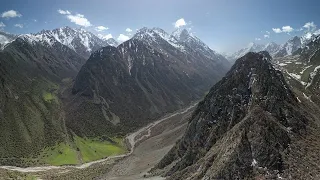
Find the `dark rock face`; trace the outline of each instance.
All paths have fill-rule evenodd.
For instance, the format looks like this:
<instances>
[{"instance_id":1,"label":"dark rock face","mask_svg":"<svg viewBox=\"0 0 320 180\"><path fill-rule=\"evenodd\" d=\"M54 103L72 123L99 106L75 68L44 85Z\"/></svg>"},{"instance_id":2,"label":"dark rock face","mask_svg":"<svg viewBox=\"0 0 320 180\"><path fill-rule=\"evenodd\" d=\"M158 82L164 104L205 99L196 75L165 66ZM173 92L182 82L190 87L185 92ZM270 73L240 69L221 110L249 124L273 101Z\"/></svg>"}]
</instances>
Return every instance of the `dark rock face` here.
<instances>
[{"instance_id":1,"label":"dark rock face","mask_svg":"<svg viewBox=\"0 0 320 180\"><path fill-rule=\"evenodd\" d=\"M253 179L259 177L266 177L267 173L275 175L284 171L287 167L285 166L283 153L287 151L294 135L298 136L306 132L306 124L308 124L308 119L305 115L305 111L300 106L294 94L290 89L280 71L275 70L271 64L271 56L267 52L249 53L243 57L237 60L235 64L223 79L213 86L209 93L202 102L200 102L191 119L186 133L180 141L171 150L152 172L161 172L173 179L189 178L194 179ZM259 170L259 166L265 168L264 170Z\"/></svg>"},{"instance_id":2,"label":"dark rock face","mask_svg":"<svg viewBox=\"0 0 320 180\"><path fill-rule=\"evenodd\" d=\"M211 85L222 77L228 67L227 60L217 55L211 50L206 54L198 50L202 45L198 43L198 49L191 48L196 46L196 44L189 45L180 43L173 37L169 41L170 35L158 28L154 29L143 28L130 40L125 42L117 47L107 47L95 52L79 72L72 90L73 94L80 96L70 109L70 117L67 118L69 127L80 134L90 135L86 132L93 132L100 134L106 131L98 132L94 127L100 128L106 126L114 132L119 132L119 128L123 132L127 132L131 129L138 127L162 115L167 112L171 112L186 105L187 104L202 97L204 93ZM90 109L89 106L93 108L96 113L101 114L92 121L79 121L83 115L83 109ZM84 129L92 126L90 131ZM99 116L103 114L110 114L106 116Z\"/></svg>"}]
</instances>

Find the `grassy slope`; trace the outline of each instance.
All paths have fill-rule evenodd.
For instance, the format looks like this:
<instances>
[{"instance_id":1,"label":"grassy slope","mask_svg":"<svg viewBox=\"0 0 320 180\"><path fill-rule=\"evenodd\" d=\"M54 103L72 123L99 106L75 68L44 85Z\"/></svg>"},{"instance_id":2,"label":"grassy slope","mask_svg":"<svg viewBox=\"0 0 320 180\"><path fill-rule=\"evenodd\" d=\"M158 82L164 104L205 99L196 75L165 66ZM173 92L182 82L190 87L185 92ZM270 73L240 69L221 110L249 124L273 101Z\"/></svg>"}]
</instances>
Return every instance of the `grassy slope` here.
<instances>
[{"instance_id":1,"label":"grassy slope","mask_svg":"<svg viewBox=\"0 0 320 180\"><path fill-rule=\"evenodd\" d=\"M115 139L118 140L113 142L107 141L103 141L96 139L89 139L77 137L75 137L75 142L81 154L82 158L84 162L88 162L108 157L109 156L117 155L125 153L125 148L121 142L121 139Z\"/></svg>"},{"instance_id":2,"label":"grassy slope","mask_svg":"<svg viewBox=\"0 0 320 180\"><path fill-rule=\"evenodd\" d=\"M79 160L77 158L77 152L78 150L83 162L88 162L105 158L110 156L122 154L126 152L126 148L122 142L123 138L115 138L110 141L103 141L98 139L94 139L82 138L75 135L74 140L75 146L72 146L65 143L61 143L49 148L44 149L40 154L39 160L47 164L54 165L70 165L79 164Z\"/></svg>"},{"instance_id":3,"label":"grassy slope","mask_svg":"<svg viewBox=\"0 0 320 180\"><path fill-rule=\"evenodd\" d=\"M53 147L44 149L41 153L39 157L39 158L47 164L59 166L60 165L64 165L68 164L69 165L73 165L78 164L77 156L76 152L71 146L64 143L60 143Z\"/></svg>"}]
</instances>

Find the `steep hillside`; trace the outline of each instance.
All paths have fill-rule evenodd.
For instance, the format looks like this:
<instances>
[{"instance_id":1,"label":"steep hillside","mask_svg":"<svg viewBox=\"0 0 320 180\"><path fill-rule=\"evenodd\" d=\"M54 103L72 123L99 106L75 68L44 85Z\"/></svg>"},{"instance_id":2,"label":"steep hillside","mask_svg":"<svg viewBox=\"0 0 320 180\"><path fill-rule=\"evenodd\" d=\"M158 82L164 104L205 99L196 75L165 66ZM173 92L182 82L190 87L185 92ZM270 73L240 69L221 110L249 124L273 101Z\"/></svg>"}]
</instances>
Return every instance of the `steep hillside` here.
<instances>
[{"instance_id":1,"label":"steep hillside","mask_svg":"<svg viewBox=\"0 0 320 180\"><path fill-rule=\"evenodd\" d=\"M74 77L79 70L85 59L66 46L58 42L47 44L33 41L27 36L22 36L6 46L4 50L0 53L0 78L1 76L0 95L0 164L13 165L24 165L38 163L33 160L21 159L33 156L36 157L38 152L45 147L54 146L57 142L61 142L65 141L67 132L64 125L61 102L58 97L58 92L62 79Z\"/></svg>"},{"instance_id":2,"label":"steep hillside","mask_svg":"<svg viewBox=\"0 0 320 180\"><path fill-rule=\"evenodd\" d=\"M311 105L305 100L299 100L290 89L280 71L274 69L271 63L271 56L265 52L250 53L239 59L223 79L214 85L206 97L198 106L190 120L187 131L181 140L171 150L152 172L156 174L162 174L172 179L260 179L292 178L296 179L316 177L319 167L311 167L313 163L318 163L320 158L316 158L316 150L309 150L320 144L318 140L310 141L308 139L317 139L319 130L317 117L319 116L315 106ZM307 113L306 107L313 107ZM307 157L303 158L304 153L309 153ZM305 145L306 149L298 149Z\"/></svg>"}]
</instances>

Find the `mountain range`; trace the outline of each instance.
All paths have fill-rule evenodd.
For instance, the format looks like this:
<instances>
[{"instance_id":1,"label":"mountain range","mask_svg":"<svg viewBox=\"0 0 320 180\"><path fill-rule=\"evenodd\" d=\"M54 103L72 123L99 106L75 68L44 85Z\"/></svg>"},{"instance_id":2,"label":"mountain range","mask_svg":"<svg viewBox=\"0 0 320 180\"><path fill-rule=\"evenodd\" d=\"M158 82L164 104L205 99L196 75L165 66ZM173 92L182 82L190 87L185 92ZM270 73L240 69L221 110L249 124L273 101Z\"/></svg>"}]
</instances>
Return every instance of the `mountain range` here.
<instances>
[{"instance_id":1,"label":"mountain range","mask_svg":"<svg viewBox=\"0 0 320 180\"><path fill-rule=\"evenodd\" d=\"M300 48L302 48L306 46L311 40L320 34L319 30L315 32L313 33L307 33L300 37L296 36L292 37L288 41L281 45L279 45L273 42L269 43L265 45L257 44L253 42L249 43L247 47L241 49L230 55L226 55L226 57L231 61L229 62L233 62L239 58L240 58L249 52L255 52L266 51L273 57L282 57L286 56L291 55Z\"/></svg>"},{"instance_id":2,"label":"mountain range","mask_svg":"<svg viewBox=\"0 0 320 180\"><path fill-rule=\"evenodd\" d=\"M99 147L111 146L118 154L126 151L122 142L127 134L167 114L183 108L195 102L200 101L190 117L184 134L156 166L151 169L149 175L158 175L172 179L319 179L320 126L320 90L320 35L316 34L293 38L281 46L271 42L266 45L250 44L233 55L235 61L232 67L226 58L210 48L201 40L186 29L177 29L171 34L159 28L142 28L130 39L120 44L113 39L103 39L85 30L65 27L52 30L44 30L35 34L12 35L0 32L0 165L25 166L79 164L104 158L111 154L106 154ZM64 163L57 164L62 158Z\"/></svg>"},{"instance_id":3,"label":"mountain range","mask_svg":"<svg viewBox=\"0 0 320 180\"><path fill-rule=\"evenodd\" d=\"M221 79L230 66L229 62L221 55L212 50L199 39L185 30L180 30L171 35L159 28L142 28L129 40L115 47L109 45L117 45L116 41L111 39L105 40L83 29L73 29L69 27L65 27L52 30L44 30L35 34L26 34L15 36L4 34L3 49L0 53L0 128L0 164L24 166L39 164L51 164L53 159L57 158L55 152L77 152L70 156L72 163L79 163L100 158L104 155L95 153L95 149L80 142L101 138L105 141L114 143L112 139L124 136L128 133L165 114L176 110L202 98L206 91L216 82ZM93 159L85 159L84 152L93 154Z\"/></svg>"}]
</instances>

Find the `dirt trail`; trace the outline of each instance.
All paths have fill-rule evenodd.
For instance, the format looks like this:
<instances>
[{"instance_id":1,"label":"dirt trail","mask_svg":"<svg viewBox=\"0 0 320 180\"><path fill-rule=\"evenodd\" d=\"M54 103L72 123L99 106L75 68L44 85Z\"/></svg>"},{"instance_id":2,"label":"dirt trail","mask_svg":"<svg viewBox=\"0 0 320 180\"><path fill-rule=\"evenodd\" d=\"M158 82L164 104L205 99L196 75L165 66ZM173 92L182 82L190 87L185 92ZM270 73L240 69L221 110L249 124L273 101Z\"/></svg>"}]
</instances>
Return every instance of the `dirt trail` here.
<instances>
[{"instance_id":1,"label":"dirt trail","mask_svg":"<svg viewBox=\"0 0 320 180\"><path fill-rule=\"evenodd\" d=\"M139 148L144 147L143 145L147 140L147 144L148 144L149 140L156 137L151 137L152 135L152 131L153 129L157 130L158 127L156 128L153 128L159 124L160 124L169 119L171 119L185 114L195 107L197 103L194 104L184 109L168 115L146 126L131 134L130 134L126 137L126 141L129 143L130 151L126 154L114 156L111 156L107 158L87 163L79 165L69 166L50 166L30 167L24 168L12 166L0 166L0 168L14 171L25 172L37 172L53 170L59 169L63 170L69 168L83 169L89 167L94 164L100 163L111 160L112 159L117 159L121 158L130 157L134 152L140 152ZM162 149L159 149L159 153L162 157L164 156L163 152L166 152L171 148L178 137L174 137L176 138L171 142L172 141L169 142L170 146L163 147ZM137 143L141 143L140 144L137 149L139 150L135 151L135 147ZM146 135L141 136L140 138L136 139L136 137L139 137L142 133ZM182 124L181 126L181 127L177 129L182 129ZM133 159L136 155L136 153L135 153L133 157ZM154 152L151 148L150 151ZM175 128L170 127L174 130ZM148 132L145 134L146 130ZM163 131L167 133L169 132ZM184 125L186 124L185 122ZM139 142L142 141L144 142Z\"/></svg>"}]
</instances>

